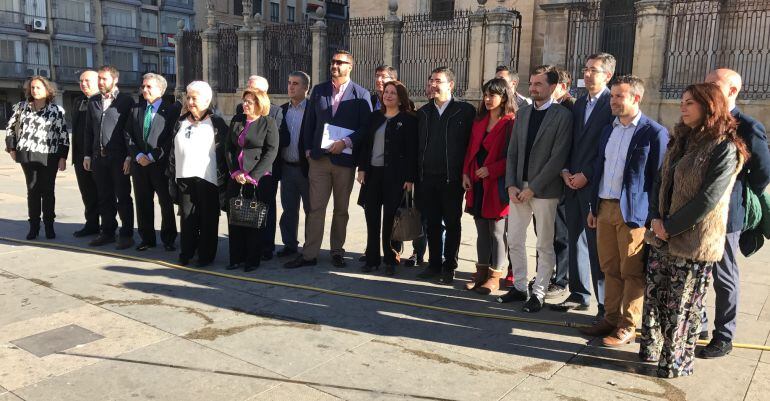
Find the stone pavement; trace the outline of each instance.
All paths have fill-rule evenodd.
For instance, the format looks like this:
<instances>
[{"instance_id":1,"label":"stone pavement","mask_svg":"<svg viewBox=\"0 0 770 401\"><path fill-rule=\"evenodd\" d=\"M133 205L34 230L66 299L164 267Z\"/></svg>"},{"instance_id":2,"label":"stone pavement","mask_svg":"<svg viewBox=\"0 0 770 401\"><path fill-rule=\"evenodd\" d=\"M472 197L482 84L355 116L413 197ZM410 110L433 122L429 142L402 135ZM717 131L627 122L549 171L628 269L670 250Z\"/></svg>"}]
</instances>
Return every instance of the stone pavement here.
<instances>
[{"instance_id":1,"label":"stone pavement","mask_svg":"<svg viewBox=\"0 0 770 401\"><path fill-rule=\"evenodd\" d=\"M637 362L638 344L611 350L569 328L470 317L387 303L341 297L311 291L245 282L168 268L156 264L0 241L0 400L364 400L368 399L477 400L710 400L770 400L770 352L736 349L730 356L717 360L697 360L695 376L668 381L655 378L653 365ZM418 269L400 267L396 277L359 273L357 258L365 245L365 225L361 209L352 204L348 240L348 269L331 268L326 252L316 267L288 271L281 268L282 260L269 261L248 276L445 307L497 314L589 323L596 309L580 313L560 314L545 310L534 316L519 312L520 304L504 305L460 289L470 274L475 253L473 220L465 218L459 277L452 289L414 279ZM767 345L770 326L768 247L749 260L741 260L742 286L738 342ZM0 235L22 239L27 231L24 179L20 168L0 154ZM87 240L77 240L70 234L82 225L82 208L71 165L57 180L57 243L86 246ZM227 256L226 219L222 216L219 254L214 271L223 272ZM177 255L157 249L142 253L131 250L125 253L173 261ZM529 247L531 267L535 248Z\"/></svg>"}]
</instances>

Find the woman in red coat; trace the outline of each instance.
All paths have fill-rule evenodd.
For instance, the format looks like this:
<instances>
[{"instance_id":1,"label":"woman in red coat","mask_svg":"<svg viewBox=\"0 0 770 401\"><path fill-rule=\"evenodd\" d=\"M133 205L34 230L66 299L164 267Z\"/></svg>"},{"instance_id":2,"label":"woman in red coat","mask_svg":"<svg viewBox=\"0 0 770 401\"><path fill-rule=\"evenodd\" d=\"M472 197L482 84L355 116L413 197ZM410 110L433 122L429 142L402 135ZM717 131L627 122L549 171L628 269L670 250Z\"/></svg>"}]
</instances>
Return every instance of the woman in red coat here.
<instances>
[{"instance_id":1,"label":"woman in red coat","mask_svg":"<svg viewBox=\"0 0 770 401\"><path fill-rule=\"evenodd\" d=\"M478 235L477 244L478 261L473 282L466 285L467 289L486 295L498 289L500 280L508 264L507 248L504 236L508 206L504 185L507 149L516 109L515 98L511 94L507 81L496 77L483 85L484 98L478 110L478 114L472 128L472 133L464 162L463 177L463 186L466 191L466 212L474 216Z\"/></svg>"}]
</instances>

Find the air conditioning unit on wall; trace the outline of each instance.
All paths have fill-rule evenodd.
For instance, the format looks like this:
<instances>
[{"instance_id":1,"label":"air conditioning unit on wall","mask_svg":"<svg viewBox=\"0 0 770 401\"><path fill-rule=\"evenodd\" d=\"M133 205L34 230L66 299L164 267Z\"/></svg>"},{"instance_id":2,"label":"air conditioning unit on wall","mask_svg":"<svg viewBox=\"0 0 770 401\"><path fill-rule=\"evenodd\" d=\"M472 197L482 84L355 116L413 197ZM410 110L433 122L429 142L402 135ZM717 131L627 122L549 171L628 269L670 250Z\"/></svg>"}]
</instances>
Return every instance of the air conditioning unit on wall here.
<instances>
[{"instance_id":1,"label":"air conditioning unit on wall","mask_svg":"<svg viewBox=\"0 0 770 401\"><path fill-rule=\"evenodd\" d=\"M35 18L34 17L32 26L35 31L46 31L47 29L47 20L44 18Z\"/></svg>"}]
</instances>

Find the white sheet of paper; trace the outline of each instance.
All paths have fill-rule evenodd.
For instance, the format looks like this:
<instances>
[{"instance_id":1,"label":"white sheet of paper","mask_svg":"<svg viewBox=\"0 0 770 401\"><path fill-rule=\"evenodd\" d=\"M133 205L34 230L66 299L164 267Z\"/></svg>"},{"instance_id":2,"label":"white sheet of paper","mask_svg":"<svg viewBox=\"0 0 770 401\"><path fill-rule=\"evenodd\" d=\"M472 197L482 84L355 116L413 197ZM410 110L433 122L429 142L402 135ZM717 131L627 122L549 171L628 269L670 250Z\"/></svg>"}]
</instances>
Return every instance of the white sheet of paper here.
<instances>
[{"instance_id":1,"label":"white sheet of paper","mask_svg":"<svg viewBox=\"0 0 770 401\"><path fill-rule=\"evenodd\" d=\"M321 143L321 147L325 149L329 149L334 142L348 136L355 131L326 123L324 127ZM352 148L345 148L342 153L352 155Z\"/></svg>"}]
</instances>

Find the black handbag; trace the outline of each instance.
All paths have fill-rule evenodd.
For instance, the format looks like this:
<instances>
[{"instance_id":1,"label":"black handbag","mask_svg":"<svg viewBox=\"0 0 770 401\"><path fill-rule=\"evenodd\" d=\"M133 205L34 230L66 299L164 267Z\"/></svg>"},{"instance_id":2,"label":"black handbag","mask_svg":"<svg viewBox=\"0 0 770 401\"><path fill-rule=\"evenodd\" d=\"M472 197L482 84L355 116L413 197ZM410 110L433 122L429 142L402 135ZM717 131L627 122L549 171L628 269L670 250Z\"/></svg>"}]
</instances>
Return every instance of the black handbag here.
<instances>
[{"instance_id":1,"label":"black handbag","mask_svg":"<svg viewBox=\"0 0 770 401\"><path fill-rule=\"evenodd\" d=\"M402 201L403 206L398 208L395 213L393 227L391 237L391 241L411 241L423 236L423 226L420 211L414 205L413 193L410 191L404 191L404 195Z\"/></svg>"},{"instance_id":2,"label":"black handbag","mask_svg":"<svg viewBox=\"0 0 770 401\"><path fill-rule=\"evenodd\" d=\"M256 186L254 196L250 198L245 198L243 194L243 186L242 184L239 195L234 197L229 200L229 206L228 221L231 225L258 229L266 227L266 219L269 206L265 203L256 199Z\"/></svg>"}]
</instances>

